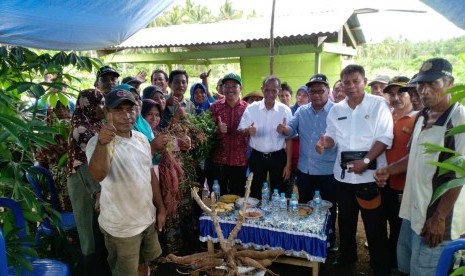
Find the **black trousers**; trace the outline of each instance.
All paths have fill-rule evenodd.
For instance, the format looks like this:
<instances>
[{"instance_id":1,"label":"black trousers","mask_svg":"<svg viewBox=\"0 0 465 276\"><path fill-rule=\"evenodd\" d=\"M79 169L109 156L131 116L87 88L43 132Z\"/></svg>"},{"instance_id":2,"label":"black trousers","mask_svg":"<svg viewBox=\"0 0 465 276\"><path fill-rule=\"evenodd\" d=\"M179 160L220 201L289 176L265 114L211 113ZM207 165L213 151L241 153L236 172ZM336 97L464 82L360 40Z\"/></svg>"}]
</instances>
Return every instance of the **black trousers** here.
<instances>
[{"instance_id":1,"label":"black trousers","mask_svg":"<svg viewBox=\"0 0 465 276\"><path fill-rule=\"evenodd\" d=\"M390 260L392 268L397 268L397 243L400 231L402 220L399 215L401 200L400 196L404 192L391 189L388 185L381 191L382 199L382 204L385 214L386 218L389 223L389 239L388 237L389 245Z\"/></svg>"},{"instance_id":2,"label":"black trousers","mask_svg":"<svg viewBox=\"0 0 465 276\"><path fill-rule=\"evenodd\" d=\"M337 181L338 190L337 197L339 212L338 217L340 241L340 257L345 261L353 261L357 260L357 250L356 237L358 217L360 211L364 225L365 231L369 246L370 265L375 275L390 275L389 249L387 235L387 227L385 214L382 205L375 209L369 210L360 208L355 196L355 192L360 184L350 184Z\"/></svg>"},{"instance_id":3,"label":"black trousers","mask_svg":"<svg viewBox=\"0 0 465 276\"><path fill-rule=\"evenodd\" d=\"M270 193L273 193L273 189L278 189L280 193L287 191L287 187L283 177L283 172L286 165L286 153L284 149L268 154L264 154L256 150L252 149L251 155L249 159L249 165L250 171L254 173L251 188L251 196L261 200L261 189L263 185L267 178L267 174L269 173L270 183L269 182Z\"/></svg>"},{"instance_id":4,"label":"black trousers","mask_svg":"<svg viewBox=\"0 0 465 276\"><path fill-rule=\"evenodd\" d=\"M328 239L329 246L333 246L336 240L336 233L337 203L337 187L336 181L333 174L329 175L312 175L304 173L299 170L297 172L297 185L299 193L299 203L308 203L314 197L315 190L319 190L322 198L329 201L334 204L330 209L331 217L331 229Z\"/></svg>"},{"instance_id":5,"label":"black trousers","mask_svg":"<svg viewBox=\"0 0 465 276\"><path fill-rule=\"evenodd\" d=\"M245 187L247 166L231 166L220 164L215 163L211 163L208 172L208 183L211 190L213 183L214 178L218 180L220 187L220 191L221 195L228 194L235 194L240 196L244 196L245 191Z\"/></svg>"}]
</instances>

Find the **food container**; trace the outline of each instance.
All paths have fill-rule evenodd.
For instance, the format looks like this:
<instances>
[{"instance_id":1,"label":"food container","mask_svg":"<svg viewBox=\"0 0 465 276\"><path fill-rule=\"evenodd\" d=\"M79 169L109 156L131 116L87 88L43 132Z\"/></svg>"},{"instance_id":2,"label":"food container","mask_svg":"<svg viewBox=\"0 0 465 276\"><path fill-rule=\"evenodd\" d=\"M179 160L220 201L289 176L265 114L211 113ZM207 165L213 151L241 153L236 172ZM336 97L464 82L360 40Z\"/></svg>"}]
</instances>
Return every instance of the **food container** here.
<instances>
[{"instance_id":1,"label":"food container","mask_svg":"<svg viewBox=\"0 0 465 276\"><path fill-rule=\"evenodd\" d=\"M240 211L242 216L245 218L250 219L258 219L262 217L264 213L263 212L261 209L257 208L247 208L244 212Z\"/></svg>"},{"instance_id":2,"label":"food container","mask_svg":"<svg viewBox=\"0 0 465 276\"><path fill-rule=\"evenodd\" d=\"M247 208L254 208L258 206L259 200L255 198L251 197L249 197L248 200L246 207ZM236 200L235 203L236 208L241 209L244 204L244 202L245 198L241 197Z\"/></svg>"}]
</instances>

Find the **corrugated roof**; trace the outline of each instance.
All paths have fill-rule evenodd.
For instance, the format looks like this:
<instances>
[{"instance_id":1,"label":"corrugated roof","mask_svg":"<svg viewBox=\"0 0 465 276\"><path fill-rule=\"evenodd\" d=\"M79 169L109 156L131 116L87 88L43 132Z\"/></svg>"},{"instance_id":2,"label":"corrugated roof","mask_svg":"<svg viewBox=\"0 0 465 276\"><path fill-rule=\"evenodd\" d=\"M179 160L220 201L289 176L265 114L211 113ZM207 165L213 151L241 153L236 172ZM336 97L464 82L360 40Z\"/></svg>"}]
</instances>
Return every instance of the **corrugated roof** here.
<instances>
[{"instance_id":1,"label":"corrugated roof","mask_svg":"<svg viewBox=\"0 0 465 276\"><path fill-rule=\"evenodd\" d=\"M268 43L270 35L270 18L261 17L244 20L235 20L223 21L215 23L180 25L174 25L166 27L158 27L142 29L134 35L119 45L112 47L114 49L143 48L178 47L187 47L192 50L196 46L200 46L204 49L209 45L217 45L213 48L218 49L219 44L229 44L228 48L235 44L239 47L243 47L244 43L259 45ZM278 44L285 38L287 45L315 42L317 36L326 36L335 35L349 19L353 15L353 10L333 10L328 11L289 16L280 16L275 18L274 27L274 35L275 39ZM363 34L355 38L362 43L364 42Z\"/></svg>"}]
</instances>

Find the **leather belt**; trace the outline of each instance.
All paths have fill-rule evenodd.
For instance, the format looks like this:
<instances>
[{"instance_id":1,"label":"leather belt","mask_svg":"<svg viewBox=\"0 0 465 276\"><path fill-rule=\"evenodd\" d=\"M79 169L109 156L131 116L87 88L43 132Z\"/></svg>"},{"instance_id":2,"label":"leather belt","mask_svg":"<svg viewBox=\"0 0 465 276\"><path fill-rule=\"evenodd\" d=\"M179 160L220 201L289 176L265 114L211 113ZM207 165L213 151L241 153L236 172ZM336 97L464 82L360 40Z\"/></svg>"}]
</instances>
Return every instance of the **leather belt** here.
<instances>
[{"instance_id":1,"label":"leather belt","mask_svg":"<svg viewBox=\"0 0 465 276\"><path fill-rule=\"evenodd\" d=\"M268 153L258 151L254 149L252 149L252 151L253 153L261 155L262 157L266 159L271 157L284 151L284 149L278 150L279 151L267 152Z\"/></svg>"}]
</instances>

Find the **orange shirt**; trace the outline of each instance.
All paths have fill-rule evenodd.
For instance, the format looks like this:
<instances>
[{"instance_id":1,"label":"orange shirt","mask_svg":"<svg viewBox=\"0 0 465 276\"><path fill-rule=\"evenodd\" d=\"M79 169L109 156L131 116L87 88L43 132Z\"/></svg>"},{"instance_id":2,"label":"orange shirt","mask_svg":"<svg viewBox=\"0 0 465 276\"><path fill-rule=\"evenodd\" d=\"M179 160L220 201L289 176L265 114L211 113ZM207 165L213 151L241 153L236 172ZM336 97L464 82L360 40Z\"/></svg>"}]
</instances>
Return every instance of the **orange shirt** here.
<instances>
[{"instance_id":1,"label":"orange shirt","mask_svg":"<svg viewBox=\"0 0 465 276\"><path fill-rule=\"evenodd\" d=\"M403 157L408 153L408 144L410 140L413 130L415 120L418 112L416 111L412 111L400 118L396 118L395 114L393 112L394 126L393 130L394 134L394 137L392 145L390 149L386 150L386 156L388 164L394 163ZM390 188L399 191L403 191L405 185L406 173L399 174L390 176L389 180L389 184Z\"/></svg>"}]
</instances>

